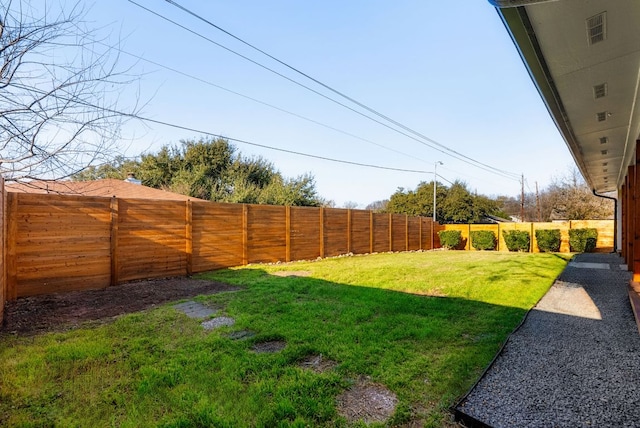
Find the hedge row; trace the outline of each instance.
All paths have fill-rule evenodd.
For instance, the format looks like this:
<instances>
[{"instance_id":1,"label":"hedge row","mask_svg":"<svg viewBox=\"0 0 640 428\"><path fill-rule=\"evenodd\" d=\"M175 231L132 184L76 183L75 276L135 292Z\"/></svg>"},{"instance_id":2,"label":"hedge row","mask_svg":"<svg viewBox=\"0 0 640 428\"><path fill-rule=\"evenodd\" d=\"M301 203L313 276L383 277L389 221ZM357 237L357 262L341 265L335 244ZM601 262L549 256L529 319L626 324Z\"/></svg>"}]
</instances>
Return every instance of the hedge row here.
<instances>
[{"instance_id":1,"label":"hedge row","mask_svg":"<svg viewBox=\"0 0 640 428\"><path fill-rule=\"evenodd\" d=\"M581 229L569 229L569 243L571 252L591 252L595 250L598 236L597 229L591 228L585 228ZM535 231L536 240L539 251L544 252L559 252L561 244L561 233L559 229L543 229ZM503 237L509 251L513 251L528 252L530 248L530 235L528 231L509 230L511 231L503 231ZM495 250L497 243L497 239L494 231L471 231L471 245L477 250ZM455 249L459 247L462 241L461 232L457 230L447 230L438 232L442 248L448 249Z\"/></svg>"}]
</instances>

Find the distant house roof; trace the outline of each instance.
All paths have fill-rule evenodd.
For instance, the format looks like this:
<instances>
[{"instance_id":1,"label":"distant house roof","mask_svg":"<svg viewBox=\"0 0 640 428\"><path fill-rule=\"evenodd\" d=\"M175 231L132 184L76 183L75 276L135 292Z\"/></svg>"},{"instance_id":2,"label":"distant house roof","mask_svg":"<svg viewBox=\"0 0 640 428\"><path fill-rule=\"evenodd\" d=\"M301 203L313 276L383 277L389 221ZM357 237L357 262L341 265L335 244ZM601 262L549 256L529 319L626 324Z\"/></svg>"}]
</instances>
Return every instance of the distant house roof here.
<instances>
[{"instance_id":1,"label":"distant house roof","mask_svg":"<svg viewBox=\"0 0 640 428\"><path fill-rule=\"evenodd\" d=\"M110 197L138 199L169 200L179 201L194 200L203 200L197 198L189 197L184 195L153 188L123 180L111 179L101 179L103 180L85 181L34 181L19 183L7 183L6 190L10 192L22 193L51 194L105 197Z\"/></svg>"}]
</instances>

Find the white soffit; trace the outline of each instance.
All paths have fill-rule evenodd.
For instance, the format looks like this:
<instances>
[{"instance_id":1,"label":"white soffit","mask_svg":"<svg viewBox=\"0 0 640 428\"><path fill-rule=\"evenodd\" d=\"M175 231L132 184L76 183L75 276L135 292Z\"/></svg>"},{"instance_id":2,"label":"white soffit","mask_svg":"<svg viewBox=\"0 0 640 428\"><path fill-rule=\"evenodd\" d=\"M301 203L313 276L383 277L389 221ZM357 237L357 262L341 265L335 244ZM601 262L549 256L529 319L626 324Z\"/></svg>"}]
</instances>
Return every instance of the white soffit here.
<instances>
[{"instance_id":1,"label":"white soffit","mask_svg":"<svg viewBox=\"0 0 640 428\"><path fill-rule=\"evenodd\" d=\"M550 92L541 91L546 103L562 106L565 110L549 108L556 122L565 122L564 126L558 125L589 185L598 192L614 191L622 184L628 165L633 163L635 144L640 135L639 81L640 77L640 0L560 0L525 7L529 38L532 44L538 43L538 61L546 65L548 75L540 82L541 77L532 73L539 88L544 85L554 88L560 100L551 99ZM521 20L502 16L514 35L513 25L523 25ZM597 85L606 85L605 96L595 97ZM522 54L531 71L533 57ZM518 45L525 43L523 38L514 37Z\"/></svg>"}]
</instances>

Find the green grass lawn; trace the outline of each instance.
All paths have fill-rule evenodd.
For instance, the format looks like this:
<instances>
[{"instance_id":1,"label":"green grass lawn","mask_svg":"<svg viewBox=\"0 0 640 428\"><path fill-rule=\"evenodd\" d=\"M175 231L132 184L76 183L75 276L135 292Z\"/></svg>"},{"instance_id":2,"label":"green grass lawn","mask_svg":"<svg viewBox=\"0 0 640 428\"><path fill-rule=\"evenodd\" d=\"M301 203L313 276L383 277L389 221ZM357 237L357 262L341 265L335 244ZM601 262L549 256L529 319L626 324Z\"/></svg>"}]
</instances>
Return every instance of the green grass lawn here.
<instances>
[{"instance_id":1,"label":"green grass lawn","mask_svg":"<svg viewBox=\"0 0 640 428\"><path fill-rule=\"evenodd\" d=\"M547 253L444 252L383 254L271 265L257 265L208 273L201 277L243 286L243 291L198 297L197 301L220 309L219 315L234 317L236 325L208 331L170 306L120 317L115 322L31 337L0 336L0 426L136 426L195 427L350 426L336 410L336 397L362 378L387 387L399 400L391 425L443 426L448 420L447 408L471 386L530 307L545 293L567 262L559 256ZM300 367L300 362L314 354L336 363L329 371L317 372ZM281 352L260 354L250 351L254 344L275 339L287 342ZM257 334L245 340L232 340L226 336L234 330L249 330ZM303 271L308 277L283 277L272 274L278 271Z\"/></svg>"}]
</instances>

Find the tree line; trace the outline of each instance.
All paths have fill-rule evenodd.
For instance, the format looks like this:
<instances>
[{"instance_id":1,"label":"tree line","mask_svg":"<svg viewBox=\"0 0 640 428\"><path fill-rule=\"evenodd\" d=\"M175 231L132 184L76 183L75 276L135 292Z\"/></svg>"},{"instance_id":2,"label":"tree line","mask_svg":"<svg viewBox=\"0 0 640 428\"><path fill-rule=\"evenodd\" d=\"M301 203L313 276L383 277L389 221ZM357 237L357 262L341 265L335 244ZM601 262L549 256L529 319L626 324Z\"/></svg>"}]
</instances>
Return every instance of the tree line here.
<instances>
[{"instance_id":1,"label":"tree line","mask_svg":"<svg viewBox=\"0 0 640 428\"><path fill-rule=\"evenodd\" d=\"M436 216L440 223L484 223L493 217L518 221L536 221L606 219L614 218L614 204L612 200L594 195L578 171L574 167L564 176L554 179L548 187L539 192L526 192L523 197L498 196L492 198L471 192L466 183L457 181L449 186L438 182L436 188ZM416 216L433 216L433 190L434 186L433 182L421 182L414 191L400 188L386 200L377 201L368 205L367 209L383 212L396 213L404 213Z\"/></svg>"}]
</instances>

